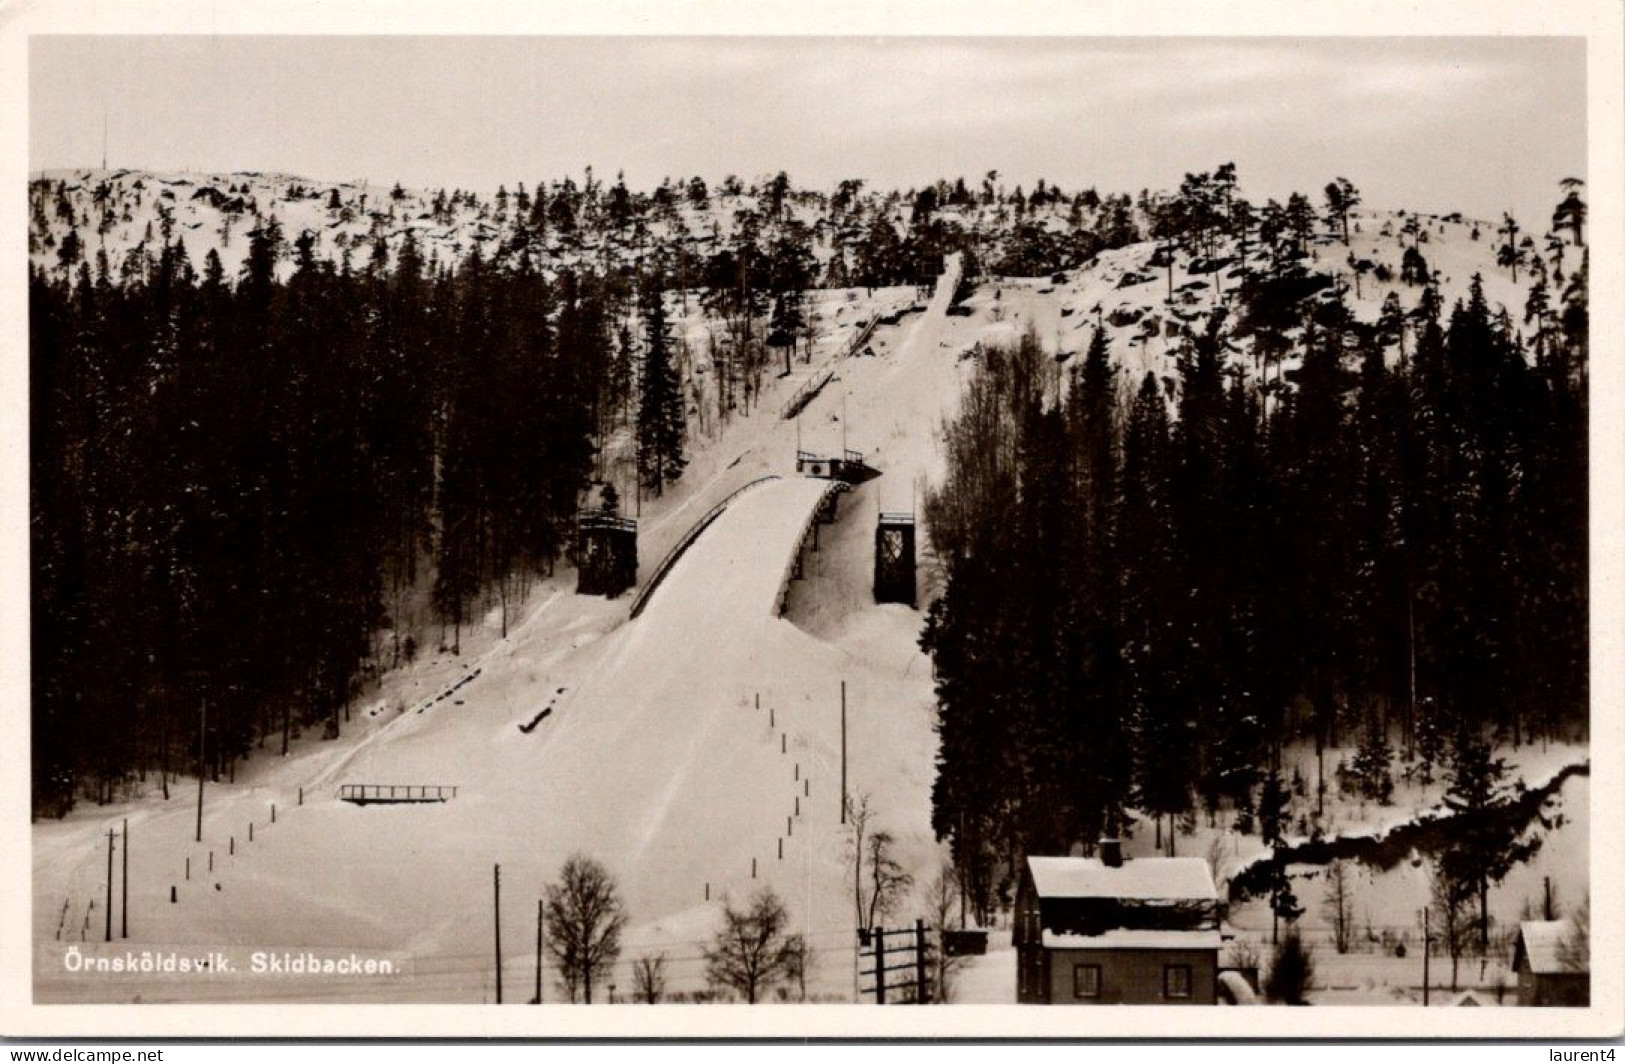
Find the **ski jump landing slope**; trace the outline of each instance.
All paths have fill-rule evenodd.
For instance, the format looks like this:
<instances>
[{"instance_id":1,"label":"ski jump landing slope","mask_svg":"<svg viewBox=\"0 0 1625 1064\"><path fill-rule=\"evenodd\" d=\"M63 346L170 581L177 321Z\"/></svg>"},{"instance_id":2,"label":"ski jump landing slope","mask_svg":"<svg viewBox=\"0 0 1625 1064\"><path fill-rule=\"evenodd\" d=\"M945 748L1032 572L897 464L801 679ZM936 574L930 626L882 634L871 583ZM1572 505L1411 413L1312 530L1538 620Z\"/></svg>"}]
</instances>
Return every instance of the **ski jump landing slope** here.
<instances>
[{"instance_id":1,"label":"ski jump landing slope","mask_svg":"<svg viewBox=\"0 0 1625 1064\"><path fill-rule=\"evenodd\" d=\"M383 695L342 743L317 743L284 760L256 753L235 785L209 785L201 843L193 841L195 808L189 797L132 806L130 945L375 951L404 961L404 972L386 981L360 978L274 983L244 978L71 978L54 955L99 896L106 855L97 847L106 814L89 809L35 836L35 988L39 1001L245 1000L477 1002L494 1000L493 866L500 863L506 999L531 991L536 905L568 856L586 853L613 875L629 917L620 963L607 980L627 991L636 959L664 952L672 991L696 991L705 985L704 949L720 923L722 902L773 887L814 950L808 991L826 998L851 995L853 903L840 816L843 679L848 685L852 792L873 792L899 842L929 861L928 790L932 747L928 671L918 659L915 611L867 604L886 638L821 639L779 615L780 593L829 482L788 475L795 440L782 421L763 419L739 479L778 474L740 492L675 562L637 620L624 621L626 604L557 593L532 608L505 639L474 661L443 654L387 679ZM854 417L870 403L903 419L885 434L891 465L906 478L898 444L920 427L910 402L928 371L952 386L952 363L936 342L957 273L951 267L926 314L912 323L892 366L847 365ZM837 586L813 573L851 572L854 587L872 560L867 518L880 478L852 493L792 595L804 608ZM358 807L336 800L343 783L457 785L458 797L442 804ZM840 400L830 392L806 416L832 418ZM447 678L474 677L436 699Z\"/></svg>"},{"instance_id":2,"label":"ski jump landing slope","mask_svg":"<svg viewBox=\"0 0 1625 1064\"><path fill-rule=\"evenodd\" d=\"M384 951L405 961L406 973L387 981L355 979L273 986L250 980L70 980L47 966L35 968L47 998L142 995L143 1000L232 999L494 1001L493 865L500 864L513 943L533 940L536 901L568 855L583 852L604 864L617 881L630 918L624 966L646 952L666 952L674 989L703 986L702 948L714 930L724 896L741 903L754 888L774 884L809 933L816 894L829 917L847 913L838 847L838 654L777 616L782 585L831 482L791 476L759 482L733 499L676 562L640 617L544 667L548 651L520 631L512 656L486 661L479 679L422 714L409 710L324 772L301 806L283 799L275 826L259 814L273 794L210 806L202 845L191 842L191 803L143 823L131 880L139 885L131 910L140 941L280 949L343 947ZM339 783L433 781L458 785L458 797L443 804L357 807L335 800ZM529 989L533 952L515 946L509 985ZM820 689L827 727L810 728L810 697ZM528 733L518 729L549 703L553 710ZM844 967L830 964L826 975L844 985ZM630 971L607 981L631 988ZM260 821L254 843L246 840L250 820Z\"/></svg>"},{"instance_id":3,"label":"ski jump landing slope","mask_svg":"<svg viewBox=\"0 0 1625 1064\"><path fill-rule=\"evenodd\" d=\"M693 630L695 622L727 623L759 617L765 594L768 609L775 607L790 564L794 561L802 534L832 482L798 477L765 479L746 488L734 498L678 558L647 600L641 615L652 613L659 619L651 627L671 630L674 637Z\"/></svg>"}]
</instances>

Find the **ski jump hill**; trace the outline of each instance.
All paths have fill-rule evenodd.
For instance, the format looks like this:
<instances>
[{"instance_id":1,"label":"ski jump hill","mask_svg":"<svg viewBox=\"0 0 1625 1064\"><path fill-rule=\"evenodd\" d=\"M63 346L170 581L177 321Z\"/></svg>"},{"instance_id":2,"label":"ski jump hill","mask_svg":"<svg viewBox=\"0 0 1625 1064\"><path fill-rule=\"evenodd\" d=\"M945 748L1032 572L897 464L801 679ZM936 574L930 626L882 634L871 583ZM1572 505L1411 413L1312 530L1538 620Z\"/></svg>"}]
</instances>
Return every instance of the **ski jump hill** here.
<instances>
[{"instance_id":1,"label":"ski jump hill","mask_svg":"<svg viewBox=\"0 0 1625 1064\"><path fill-rule=\"evenodd\" d=\"M721 922L721 906L771 886L814 951L808 990L827 999L851 996L853 900L841 806L843 736L852 793L870 795L901 856L925 874L938 860L927 817L934 748L929 667L917 645L919 613L900 605L876 606L869 593L874 512L928 473L937 458L929 429L957 399L959 369L941 339L959 264L951 258L926 311L890 329L886 357L843 360L799 418L809 436L852 429L885 475L841 494L837 522L820 530L817 552L806 544L834 483L795 475L796 430L776 415L743 420L695 455L680 490L645 507L643 574L652 577L651 555L676 554L634 619L626 601L572 595L573 573L542 585L505 636L472 634L461 656L443 652L394 671L338 742L303 739L285 759L257 750L233 783L207 783L200 842L193 779L176 779L171 800L141 799L111 810L87 807L35 831L35 990L40 1001L495 1001L495 923L503 927L505 1001L531 995L537 903L571 854L592 856L613 875L629 919L618 969L605 981L630 991L635 960L664 953L670 990L691 993L705 987L704 951ZM130 938L114 945L237 950L340 950L393 958L399 972L388 979L355 975L276 983L241 975L71 975L61 965L65 947L99 945L106 856L105 830L130 820ZM340 799L341 787L425 783L457 788L444 802L358 805ZM499 864L502 908L493 913ZM561 1000L550 975L544 997Z\"/></svg>"}]
</instances>

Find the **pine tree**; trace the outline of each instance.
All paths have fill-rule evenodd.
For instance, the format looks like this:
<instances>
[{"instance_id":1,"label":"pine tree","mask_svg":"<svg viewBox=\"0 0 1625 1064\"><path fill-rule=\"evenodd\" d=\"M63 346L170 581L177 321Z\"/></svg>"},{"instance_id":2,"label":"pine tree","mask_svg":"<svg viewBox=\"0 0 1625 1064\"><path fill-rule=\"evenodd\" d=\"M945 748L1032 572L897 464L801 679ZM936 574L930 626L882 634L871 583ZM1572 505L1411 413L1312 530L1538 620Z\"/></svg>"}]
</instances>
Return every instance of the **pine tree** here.
<instances>
[{"instance_id":1,"label":"pine tree","mask_svg":"<svg viewBox=\"0 0 1625 1064\"><path fill-rule=\"evenodd\" d=\"M1385 805L1391 804L1394 787L1391 771L1392 748L1384 729L1374 723L1367 730L1355 757L1352 770L1363 796Z\"/></svg>"},{"instance_id":2,"label":"pine tree","mask_svg":"<svg viewBox=\"0 0 1625 1064\"><path fill-rule=\"evenodd\" d=\"M1585 247L1583 235L1585 221L1587 216L1587 207L1579 192L1585 183L1575 178L1569 178L1561 182L1566 194L1553 213L1552 226L1554 230L1569 229L1576 247Z\"/></svg>"},{"instance_id":3,"label":"pine tree","mask_svg":"<svg viewBox=\"0 0 1625 1064\"><path fill-rule=\"evenodd\" d=\"M662 293L658 284L645 282L641 302L644 325L644 356L640 382L641 392L638 416L638 465L640 480L645 489L662 494L665 486L678 478L686 464L684 445L686 415L685 404L668 334Z\"/></svg>"},{"instance_id":4,"label":"pine tree","mask_svg":"<svg viewBox=\"0 0 1625 1064\"><path fill-rule=\"evenodd\" d=\"M1123 649L1137 756L1136 775L1137 801L1149 814L1169 817L1168 847L1176 846L1172 818L1190 809L1190 797L1198 766L1194 727L1179 692L1175 674L1181 647L1169 617L1178 581L1172 562L1174 545L1169 536L1172 514L1169 480L1171 456L1166 405L1154 375L1147 373L1132 405L1125 428L1121 541L1135 549L1123 554L1122 609L1127 624Z\"/></svg>"},{"instance_id":5,"label":"pine tree","mask_svg":"<svg viewBox=\"0 0 1625 1064\"><path fill-rule=\"evenodd\" d=\"M1289 818L1290 796L1283 783L1278 765L1272 764L1263 782L1258 803L1258 816L1261 840L1268 845L1273 845L1281 841L1284 827Z\"/></svg>"},{"instance_id":6,"label":"pine tree","mask_svg":"<svg viewBox=\"0 0 1625 1064\"><path fill-rule=\"evenodd\" d=\"M1327 220L1332 223L1339 232L1345 245L1349 245L1349 215L1361 201L1358 191L1346 178L1340 177L1325 187L1324 194L1327 207Z\"/></svg>"},{"instance_id":7,"label":"pine tree","mask_svg":"<svg viewBox=\"0 0 1625 1064\"><path fill-rule=\"evenodd\" d=\"M1272 942L1279 942L1279 925L1282 920L1293 926L1305 911L1295 895L1287 865L1279 850L1272 850L1269 877L1269 902L1272 915ZM1295 932L1289 931L1289 936Z\"/></svg>"},{"instance_id":8,"label":"pine tree","mask_svg":"<svg viewBox=\"0 0 1625 1064\"><path fill-rule=\"evenodd\" d=\"M1446 875L1478 899L1479 948L1487 948L1489 937L1488 891L1513 868L1530 858L1538 848L1541 841L1521 839L1522 825L1509 823L1502 814L1511 800L1505 760L1494 756L1490 746L1474 725L1465 722L1459 726L1453 739L1445 804L1454 814L1450 846L1440 861Z\"/></svg>"}]
</instances>

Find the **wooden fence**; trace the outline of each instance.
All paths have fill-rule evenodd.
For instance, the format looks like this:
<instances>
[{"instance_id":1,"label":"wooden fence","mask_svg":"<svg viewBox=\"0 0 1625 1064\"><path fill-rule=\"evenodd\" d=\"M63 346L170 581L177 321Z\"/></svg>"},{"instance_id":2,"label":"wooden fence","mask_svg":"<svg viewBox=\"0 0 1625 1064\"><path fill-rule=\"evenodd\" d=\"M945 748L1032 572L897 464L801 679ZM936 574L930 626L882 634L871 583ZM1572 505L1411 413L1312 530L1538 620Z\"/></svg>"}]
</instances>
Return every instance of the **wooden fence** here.
<instances>
[{"instance_id":1,"label":"wooden fence","mask_svg":"<svg viewBox=\"0 0 1625 1064\"><path fill-rule=\"evenodd\" d=\"M859 996L872 995L876 1004L928 1004L933 999L932 968L934 956L931 941L932 931L925 927L923 920L916 920L912 928L875 928L859 932L858 949Z\"/></svg>"}]
</instances>

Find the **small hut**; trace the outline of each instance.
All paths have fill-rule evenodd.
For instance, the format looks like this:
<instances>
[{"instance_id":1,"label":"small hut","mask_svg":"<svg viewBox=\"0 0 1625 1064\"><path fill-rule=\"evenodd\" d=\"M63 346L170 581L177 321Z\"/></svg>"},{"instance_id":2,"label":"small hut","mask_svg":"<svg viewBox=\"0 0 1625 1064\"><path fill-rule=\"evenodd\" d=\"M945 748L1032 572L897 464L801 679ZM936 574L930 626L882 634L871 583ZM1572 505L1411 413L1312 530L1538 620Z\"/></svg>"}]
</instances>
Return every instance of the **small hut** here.
<instances>
[{"instance_id":1,"label":"small hut","mask_svg":"<svg viewBox=\"0 0 1625 1064\"><path fill-rule=\"evenodd\" d=\"M1589 1005L1589 953L1588 936L1570 919L1521 922L1515 946L1512 965L1518 981L1518 1003L1522 1006L1584 1007Z\"/></svg>"}]
</instances>

